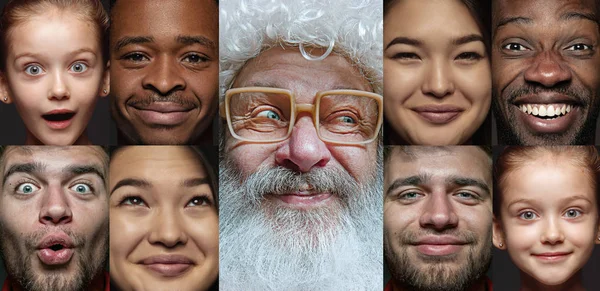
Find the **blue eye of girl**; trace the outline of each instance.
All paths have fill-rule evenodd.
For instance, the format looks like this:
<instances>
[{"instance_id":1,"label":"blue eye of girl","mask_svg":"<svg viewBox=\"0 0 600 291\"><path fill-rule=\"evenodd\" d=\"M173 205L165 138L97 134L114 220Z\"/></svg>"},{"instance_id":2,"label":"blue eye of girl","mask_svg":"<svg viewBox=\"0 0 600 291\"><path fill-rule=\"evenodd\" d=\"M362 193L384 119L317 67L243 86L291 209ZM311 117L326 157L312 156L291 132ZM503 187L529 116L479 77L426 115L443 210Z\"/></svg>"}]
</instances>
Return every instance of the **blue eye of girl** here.
<instances>
[{"instance_id":1,"label":"blue eye of girl","mask_svg":"<svg viewBox=\"0 0 600 291\"><path fill-rule=\"evenodd\" d=\"M532 220L538 217L534 212L530 211L525 211L519 215L519 217L525 220Z\"/></svg>"},{"instance_id":2,"label":"blue eye of girl","mask_svg":"<svg viewBox=\"0 0 600 291\"><path fill-rule=\"evenodd\" d=\"M34 76L40 75L43 71L42 67L40 65L34 64L30 64L32 65L28 65L25 69L25 73L29 75Z\"/></svg>"},{"instance_id":3,"label":"blue eye of girl","mask_svg":"<svg viewBox=\"0 0 600 291\"><path fill-rule=\"evenodd\" d=\"M75 63L70 67L70 70L77 73L82 73L88 70L88 66L86 64L79 62Z\"/></svg>"}]
</instances>

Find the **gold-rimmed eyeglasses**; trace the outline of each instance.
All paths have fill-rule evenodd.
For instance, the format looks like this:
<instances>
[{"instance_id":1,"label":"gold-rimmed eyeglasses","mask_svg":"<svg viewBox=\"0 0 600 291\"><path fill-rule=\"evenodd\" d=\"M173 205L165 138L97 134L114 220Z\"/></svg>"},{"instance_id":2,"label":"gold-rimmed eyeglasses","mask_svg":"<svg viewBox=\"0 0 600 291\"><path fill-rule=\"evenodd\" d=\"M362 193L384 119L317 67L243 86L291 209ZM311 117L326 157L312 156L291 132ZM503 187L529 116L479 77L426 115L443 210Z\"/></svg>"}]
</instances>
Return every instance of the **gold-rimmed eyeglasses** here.
<instances>
[{"instance_id":1,"label":"gold-rimmed eyeglasses","mask_svg":"<svg viewBox=\"0 0 600 291\"><path fill-rule=\"evenodd\" d=\"M267 143L283 141L291 135L298 114L302 112L308 112L312 114L314 125L319 138L326 142L341 144L368 144L377 138L383 119L383 98L380 94L357 90L335 90L321 91L316 94L314 104L297 104L295 96L291 90L267 87L245 87L226 90L224 103L221 107L221 116L227 120L228 127L233 137L240 140L252 142Z\"/></svg>"}]
</instances>

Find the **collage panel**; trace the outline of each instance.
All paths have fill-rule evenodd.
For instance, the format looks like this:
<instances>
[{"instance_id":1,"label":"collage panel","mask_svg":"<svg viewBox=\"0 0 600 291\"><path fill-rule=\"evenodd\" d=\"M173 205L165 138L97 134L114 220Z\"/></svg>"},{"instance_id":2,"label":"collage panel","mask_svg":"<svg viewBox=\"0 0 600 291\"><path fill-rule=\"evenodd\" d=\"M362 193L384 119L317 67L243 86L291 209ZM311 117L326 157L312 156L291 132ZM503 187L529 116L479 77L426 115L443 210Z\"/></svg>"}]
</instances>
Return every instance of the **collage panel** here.
<instances>
[{"instance_id":1,"label":"collage panel","mask_svg":"<svg viewBox=\"0 0 600 291\"><path fill-rule=\"evenodd\" d=\"M3 12L0 18L0 96L1 106L0 123L4 124L0 137L0 144L29 145L105 145L109 143L109 119L108 98L109 90L107 38L109 21L107 11L108 1L75 0L71 1L6 1L0 1L0 8Z\"/></svg>"},{"instance_id":2,"label":"collage panel","mask_svg":"<svg viewBox=\"0 0 600 291\"><path fill-rule=\"evenodd\" d=\"M70 146L66 147L46 146L0 146L0 171L2 179L0 199L0 279L2 290L109 290L108 257L109 238L108 179L108 149L96 146Z\"/></svg>"},{"instance_id":3,"label":"collage panel","mask_svg":"<svg viewBox=\"0 0 600 291\"><path fill-rule=\"evenodd\" d=\"M382 153L381 141L382 105L382 2L378 0L356 1L296 1L239 0L220 2L220 74L222 127L220 145L220 290L377 290L382 288Z\"/></svg>"},{"instance_id":4,"label":"collage panel","mask_svg":"<svg viewBox=\"0 0 600 291\"><path fill-rule=\"evenodd\" d=\"M492 134L490 105L492 104L490 50L490 3L486 1L452 0L453 1L385 0L384 5L384 99L385 105L384 141L386 145L431 145L436 146L469 144L474 145L491 145Z\"/></svg>"},{"instance_id":5,"label":"collage panel","mask_svg":"<svg viewBox=\"0 0 600 291\"><path fill-rule=\"evenodd\" d=\"M546 0L524 1L498 0L493 2L492 47L493 104L498 136L497 144L504 145L592 145L597 144L598 131L597 122L600 106L600 54L597 48L600 36L598 3L594 1L578 0Z\"/></svg>"},{"instance_id":6,"label":"collage panel","mask_svg":"<svg viewBox=\"0 0 600 291\"><path fill-rule=\"evenodd\" d=\"M600 280L597 275L600 270L600 249L595 245L600 244L600 230L598 188L598 180L600 176L600 160L597 148L593 146L531 146L495 147L496 160L494 166L494 222L493 231L494 255L493 266L494 290L549 290L553 287L557 290L597 290L600 285Z\"/></svg>"},{"instance_id":7,"label":"collage panel","mask_svg":"<svg viewBox=\"0 0 600 291\"><path fill-rule=\"evenodd\" d=\"M492 151L490 146L453 146L443 147L421 146L387 146L384 153L384 204L383 211L384 233L384 249L386 280L385 291L402 290L447 290L451 291L472 290L492 290L491 270L492 254L492 179Z\"/></svg>"},{"instance_id":8,"label":"collage panel","mask_svg":"<svg viewBox=\"0 0 600 291\"><path fill-rule=\"evenodd\" d=\"M213 129L213 121L217 120L218 99L219 45L218 15L219 4L217 0L117 0L112 0L111 6L110 51L110 69L111 89L110 102L113 121L116 126L116 140L111 140L111 144L128 145L144 144L163 145L176 145L180 144L197 145L212 145L217 131Z\"/></svg>"},{"instance_id":9,"label":"collage panel","mask_svg":"<svg viewBox=\"0 0 600 291\"><path fill-rule=\"evenodd\" d=\"M215 174L217 163L216 147L210 146L200 148L189 146L126 146L111 148L109 183L110 195L109 199L110 211L110 240L109 263L112 290L219 290L219 212L218 181Z\"/></svg>"}]
</instances>

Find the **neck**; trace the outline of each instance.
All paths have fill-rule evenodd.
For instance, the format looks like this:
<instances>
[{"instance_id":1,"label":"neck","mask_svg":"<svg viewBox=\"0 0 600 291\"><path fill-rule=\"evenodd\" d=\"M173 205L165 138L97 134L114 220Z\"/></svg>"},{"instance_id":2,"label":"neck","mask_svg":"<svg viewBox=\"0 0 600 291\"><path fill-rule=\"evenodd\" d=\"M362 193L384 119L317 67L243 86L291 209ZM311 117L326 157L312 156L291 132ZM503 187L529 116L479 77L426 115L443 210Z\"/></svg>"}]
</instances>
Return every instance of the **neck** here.
<instances>
[{"instance_id":1,"label":"neck","mask_svg":"<svg viewBox=\"0 0 600 291\"><path fill-rule=\"evenodd\" d=\"M580 271L577 273L562 284L554 285L547 285L537 280L525 273L521 271L521 286L520 291L535 291L539 290L550 291L586 291L582 283L581 271Z\"/></svg>"}]
</instances>

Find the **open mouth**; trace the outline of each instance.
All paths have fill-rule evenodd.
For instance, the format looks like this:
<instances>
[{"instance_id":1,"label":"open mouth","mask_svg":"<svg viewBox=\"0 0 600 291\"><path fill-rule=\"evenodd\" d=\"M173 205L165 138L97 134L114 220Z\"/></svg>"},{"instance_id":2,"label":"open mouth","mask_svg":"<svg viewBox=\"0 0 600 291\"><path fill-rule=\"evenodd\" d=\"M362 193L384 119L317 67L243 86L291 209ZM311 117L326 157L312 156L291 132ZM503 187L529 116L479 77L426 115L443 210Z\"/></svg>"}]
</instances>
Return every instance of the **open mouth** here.
<instances>
[{"instance_id":1,"label":"open mouth","mask_svg":"<svg viewBox=\"0 0 600 291\"><path fill-rule=\"evenodd\" d=\"M52 245L48 248L54 251L58 251L64 249L62 248L66 248L61 244L56 244Z\"/></svg>"},{"instance_id":2,"label":"open mouth","mask_svg":"<svg viewBox=\"0 0 600 291\"><path fill-rule=\"evenodd\" d=\"M46 114L42 115L43 118L48 121L53 122L58 122L67 121L71 119L72 119L75 114L74 112L69 112L67 113L60 113Z\"/></svg>"}]
</instances>

